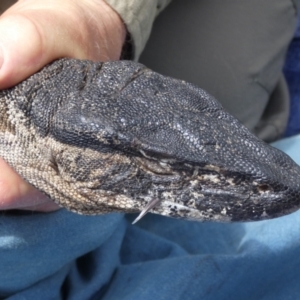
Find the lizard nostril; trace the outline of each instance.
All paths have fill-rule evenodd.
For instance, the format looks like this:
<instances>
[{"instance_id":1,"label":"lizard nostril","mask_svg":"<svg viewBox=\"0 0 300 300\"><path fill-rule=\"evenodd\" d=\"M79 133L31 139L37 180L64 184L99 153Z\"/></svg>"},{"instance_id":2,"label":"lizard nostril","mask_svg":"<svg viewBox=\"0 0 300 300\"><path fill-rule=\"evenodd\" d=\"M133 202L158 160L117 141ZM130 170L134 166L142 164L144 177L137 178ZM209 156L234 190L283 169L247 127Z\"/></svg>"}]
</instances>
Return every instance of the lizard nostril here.
<instances>
[{"instance_id":1,"label":"lizard nostril","mask_svg":"<svg viewBox=\"0 0 300 300\"><path fill-rule=\"evenodd\" d=\"M258 191L262 192L266 192L270 190L270 189L269 185L265 184L261 185L258 186Z\"/></svg>"}]
</instances>

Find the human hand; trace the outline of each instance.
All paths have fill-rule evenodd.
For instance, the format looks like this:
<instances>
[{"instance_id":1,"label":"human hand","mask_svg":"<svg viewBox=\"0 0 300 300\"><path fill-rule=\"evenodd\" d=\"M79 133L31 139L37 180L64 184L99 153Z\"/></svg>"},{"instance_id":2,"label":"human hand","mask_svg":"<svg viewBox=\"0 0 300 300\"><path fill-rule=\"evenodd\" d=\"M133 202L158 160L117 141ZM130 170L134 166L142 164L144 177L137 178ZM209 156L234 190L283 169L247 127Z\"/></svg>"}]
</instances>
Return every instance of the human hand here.
<instances>
[{"instance_id":1,"label":"human hand","mask_svg":"<svg viewBox=\"0 0 300 300\"><path fill-rule=\"evenodd\" d=\"M68 57L98 61L119 60L126 33L125 26L116 12L103 0L20 0L0 17L0 88L4 89L15 85L40 69L49 62L62 57ZM0 210L17 209L22 209L40 211L52 211L59 208L55 203L24 181L4 160L0 158Z\"/></svg>"}]
</instances>

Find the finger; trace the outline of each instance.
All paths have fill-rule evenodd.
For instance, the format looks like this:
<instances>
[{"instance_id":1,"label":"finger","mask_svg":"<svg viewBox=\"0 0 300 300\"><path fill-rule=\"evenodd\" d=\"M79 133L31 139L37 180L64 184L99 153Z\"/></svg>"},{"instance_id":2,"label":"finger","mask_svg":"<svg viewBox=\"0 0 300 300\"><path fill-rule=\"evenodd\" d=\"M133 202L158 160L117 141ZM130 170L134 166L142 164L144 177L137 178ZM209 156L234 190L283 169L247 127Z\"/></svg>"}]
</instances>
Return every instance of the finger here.
<instances>
[{"instance_id":1,"label":"finger","mask_svg":"<svg viewBox=\"0 0 300 300\"><path fill-rule=\"evenodd\" d=\"M5 174L5 176L0 175L0 210L19 209L26 209L42 211L51 211L59 209L59 206L42 193L38 191L29 184L22 179L4 160L0 158L0 166L1 174Z\"/></svg>"}]
</instances>

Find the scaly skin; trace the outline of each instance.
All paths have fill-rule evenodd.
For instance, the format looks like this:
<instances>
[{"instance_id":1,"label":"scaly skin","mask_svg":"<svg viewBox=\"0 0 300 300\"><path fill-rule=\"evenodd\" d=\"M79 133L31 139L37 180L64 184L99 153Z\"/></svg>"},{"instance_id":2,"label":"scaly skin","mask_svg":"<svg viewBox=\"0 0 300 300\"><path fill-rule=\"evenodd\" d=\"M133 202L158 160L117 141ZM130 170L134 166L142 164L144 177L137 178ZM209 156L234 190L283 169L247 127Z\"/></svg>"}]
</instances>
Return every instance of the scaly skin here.
<instances>
[{"instance_id":1,"label":"scaly skin","mask_svg":"<svg viewBox=\"0 0 300 300\"><path fill-rule=\"evenodd\" d=\"M151 208L154 213L180 218L221 221L247 221L277 217L297 210L300 204L300 169L287 155L271 147L255 137L241 124L226 112L217 101L201 89L191 84L160 75L137 63L126 61L99 63L69 59L61 59L49 65L14 88L0 92L0 155L27 181L63 207L82 214L99 214L113 212L148 212Z\"/></svg>"}]
</instances>

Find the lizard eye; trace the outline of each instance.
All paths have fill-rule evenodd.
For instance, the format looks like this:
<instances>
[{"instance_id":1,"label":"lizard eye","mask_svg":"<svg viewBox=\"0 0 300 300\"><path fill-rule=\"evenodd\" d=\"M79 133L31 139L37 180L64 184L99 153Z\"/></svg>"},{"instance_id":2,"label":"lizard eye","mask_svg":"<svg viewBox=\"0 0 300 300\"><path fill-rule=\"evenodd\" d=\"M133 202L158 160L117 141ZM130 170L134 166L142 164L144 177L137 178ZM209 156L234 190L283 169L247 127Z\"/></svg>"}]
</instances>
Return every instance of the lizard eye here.
<instances>
[{"instance_id":1,"label":"lizard eye","mask_svg":"<svg viewBox=\"0 0 300 300\"><path fill-rule=\"evenodd\" d=\"M170 162L174 161L174 160L171 155L167 153L157 152L149 150L142 150L140 149L139 151L144 157L149 159L154 160L165 162Z\"/></svg>"},{"instance_id":2,"label":"lizard eye","mask_svg":"<svg viewBox=\"0 0 300 300\"><path fill-rule=\"evenodd\" d=\"M150 173L160 175L174 175L174 172L169 164L163 161L150 159L151 158L141 157L136 157L136 160L142 169L143 168L146 173Z\"/></svg>"}]
</instances>

